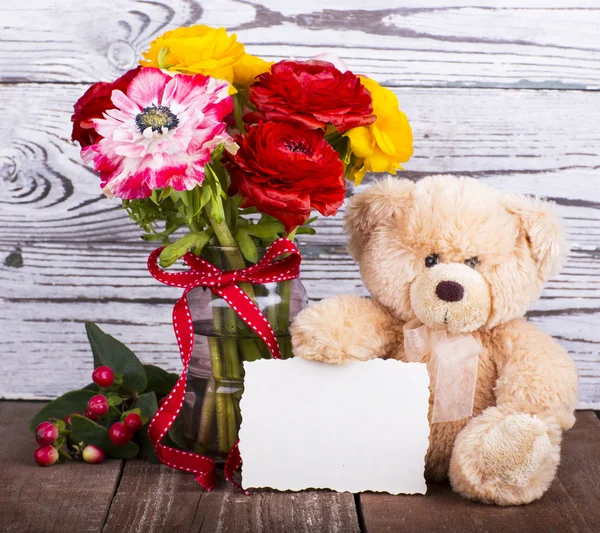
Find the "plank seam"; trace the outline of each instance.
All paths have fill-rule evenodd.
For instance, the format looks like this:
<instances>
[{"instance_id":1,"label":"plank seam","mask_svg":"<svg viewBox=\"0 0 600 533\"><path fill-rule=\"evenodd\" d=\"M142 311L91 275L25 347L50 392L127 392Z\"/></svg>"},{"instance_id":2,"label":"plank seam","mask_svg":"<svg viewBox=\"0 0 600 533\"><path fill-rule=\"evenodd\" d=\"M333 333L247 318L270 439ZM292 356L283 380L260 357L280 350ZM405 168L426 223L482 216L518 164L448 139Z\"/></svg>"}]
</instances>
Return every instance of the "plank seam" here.
<instances>
[{"instance_id":1,"label":"plank seam","mask_svg":"<svg viewBox=\"0 0 600 533\"><path fill-rule=\"evenodd\" d=\"M123 475L125 467L125 461L120 459L120 464L119 475L115 482L113 491L112 496L106 511L103 522L102 531L104 531L106 527L107 521L110 514L111 509L119 488Z\"/></svg>"},{"instance_id":2,"label":"plank seam","mask_svg":"<svg viewBox=\"0 0 600 533\"><path fill-rule=\"evenodd\" d=\"M354 499L355 509L357 517L357 521L360 533L367 533L367 529L365 519L360 500L361 493L357 493L353 495Z\"/></svg>"}]
</instances>

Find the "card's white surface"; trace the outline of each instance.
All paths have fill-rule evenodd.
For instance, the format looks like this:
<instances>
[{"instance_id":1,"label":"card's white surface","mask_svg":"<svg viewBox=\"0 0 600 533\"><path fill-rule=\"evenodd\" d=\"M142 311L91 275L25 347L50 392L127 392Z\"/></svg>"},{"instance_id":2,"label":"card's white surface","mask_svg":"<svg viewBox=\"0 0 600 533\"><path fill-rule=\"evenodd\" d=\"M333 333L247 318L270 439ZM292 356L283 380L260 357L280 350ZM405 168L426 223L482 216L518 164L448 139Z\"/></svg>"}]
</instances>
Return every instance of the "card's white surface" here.
<instances>
[{"instance_id":1,"label":"card's white surface","mask_svg":"<svg viewBox=\"0 0 600 533\"><path fill-rule=\"evenodd\" d=\"M429 402L429 378L425 364L379 359L342 365L333 365L294 358L286 360L260 360L245 363L245 389L241 401L242 422L239 447L243 461L242 484L244 488L261 487L295 491L310 488L327 488L348 492L381 491L393 494L408 493L425 493L424 462L428 447L429 427L427 418Z\"/></svg>"}]
</instances>

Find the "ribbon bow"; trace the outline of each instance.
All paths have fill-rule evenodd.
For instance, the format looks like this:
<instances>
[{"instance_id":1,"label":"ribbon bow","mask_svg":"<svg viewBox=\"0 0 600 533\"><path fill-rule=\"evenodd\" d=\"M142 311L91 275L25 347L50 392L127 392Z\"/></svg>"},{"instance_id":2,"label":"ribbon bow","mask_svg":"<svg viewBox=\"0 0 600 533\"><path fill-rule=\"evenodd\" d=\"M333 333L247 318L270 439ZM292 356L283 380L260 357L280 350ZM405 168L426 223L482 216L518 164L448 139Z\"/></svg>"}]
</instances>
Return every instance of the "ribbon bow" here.
<instances>
[{"instance_id":1,"label":"ribbon bow","mask_svg":"<svg viewBox=\"0 0 600 533\"><path fill-rule=\"evenodd\" d=\"M190 269L182 272L168 272L159 267L158 260L163 247L156 250L148 258L148 269L152 276L163 284L183 288L184 292L173 308L173 324L183 364L183 370L173 389L163 402L149 424L148 433L160 461L173 468L194 473L197 481L209 492L216 484L215 461L209 457L176 449L163 445L161 441L180 413L184 400L188 368L193 349L194 337L193 323L187 299L188 292L198 287L209 287L213 293L223 298L245 323L263 339L275 359L281 359L279 347L273 330L267 319L248 295L238 286L239 282L261 284L295 279L299 276L301 256L296 246L288 239L280 238L271 245L260 262L243 270L222 271L206 261L189 253L183 257ZM241 489L233 480L234 473L241 464L241 458L236 443L227 458L225 465L225 475L228 480ZM276 259L284 254L289 254L284 258Z\"/></svg>"},{"instance_id":2,"label":"ribbon bow","mask_svg":"<svg viewBox=\"0 0 600 533\"><path fill-rule=\"evenodd\" d=\"M422 362L429 353L428 368L434 391L434 403L432 417L432 422L449 422L471 417L473 408L477 376L478 363L481 347L480 343L471 333L451 335L444 330L434 330L423 324L418 319L414 319L404 325L404 346L407 362Z\"/></svg>"}]
</instances>

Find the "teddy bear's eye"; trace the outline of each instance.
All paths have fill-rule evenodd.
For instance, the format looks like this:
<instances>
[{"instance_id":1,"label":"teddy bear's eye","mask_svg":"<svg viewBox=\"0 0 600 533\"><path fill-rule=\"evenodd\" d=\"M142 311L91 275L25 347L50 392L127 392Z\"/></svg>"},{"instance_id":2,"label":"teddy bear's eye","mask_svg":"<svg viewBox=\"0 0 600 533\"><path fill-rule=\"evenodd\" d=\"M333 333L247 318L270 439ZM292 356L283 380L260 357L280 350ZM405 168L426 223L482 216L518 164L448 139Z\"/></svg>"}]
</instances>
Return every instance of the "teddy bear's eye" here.
<instances>
[{"instance_id":1,"label":"teddy bear's eye","mask_svg":"<svg viewBox=\"0 0 600 533\"><path fill-rule=\"evenodd\" d=\"M466 265L472 268L474 268L480 263L479 259L475 256L465 260L464 263Z\"/></svg>"},{"instance_id":2,"label":"teddy bear's eye","mask_svg":"<svg viewBox=\"0 0 600 533\"><path fill-rule=\"evenodd\" d=\"M438 254L434 254L427 256L425 259L425 265L428 269L434 266L439 263L440 258Z\"/></svg>"}]
</instances>

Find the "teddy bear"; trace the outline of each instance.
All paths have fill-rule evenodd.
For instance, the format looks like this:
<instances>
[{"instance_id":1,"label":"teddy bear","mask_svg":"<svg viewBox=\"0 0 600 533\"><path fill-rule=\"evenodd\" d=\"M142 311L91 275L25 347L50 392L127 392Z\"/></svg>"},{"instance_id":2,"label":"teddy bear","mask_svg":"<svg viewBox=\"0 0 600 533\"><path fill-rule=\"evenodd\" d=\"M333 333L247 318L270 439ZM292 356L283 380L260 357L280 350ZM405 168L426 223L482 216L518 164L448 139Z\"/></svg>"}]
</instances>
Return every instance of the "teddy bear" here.
<instances>
[{"instance_id":1,"label":"teddy bear","mask_svg":"<svg viewBox=\"0 0 600 533\"><path fill-rule=\"evenodd\" d=\"M410 362L408 344L416 330L423 330L425 338L444 337L445 351L426 346L421 358L430 373L430 440L425 462L425 478L437 481L449 479L454 490L470 500L501 505L525 504L541 497L552 482L559 462L562 432L573 426L578 382L576 367L566 350L523 317L531 303L538 298L543 284L560 266L566 251L561 226L550 202L522 195L505 194L473 178L438 175L415 181L390 177L349 198L345 218L345 230L349 237L349 251L359 265L361 276L371 296L342 295L322 300L299 313L291 327L294 354L307 359L337 364L383 357ZM462 401L445 413L443 403L452 401L453 395ZM463 351L454 339L471 341ZM465 352L465 360L453 356ZM437 407L442 416L434 416Z\"/></svg>"}]
</instances>

